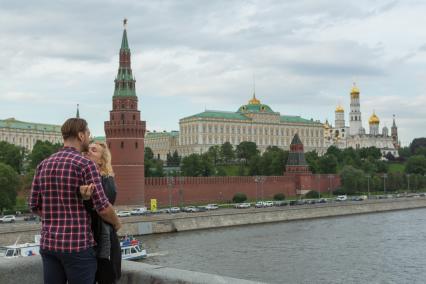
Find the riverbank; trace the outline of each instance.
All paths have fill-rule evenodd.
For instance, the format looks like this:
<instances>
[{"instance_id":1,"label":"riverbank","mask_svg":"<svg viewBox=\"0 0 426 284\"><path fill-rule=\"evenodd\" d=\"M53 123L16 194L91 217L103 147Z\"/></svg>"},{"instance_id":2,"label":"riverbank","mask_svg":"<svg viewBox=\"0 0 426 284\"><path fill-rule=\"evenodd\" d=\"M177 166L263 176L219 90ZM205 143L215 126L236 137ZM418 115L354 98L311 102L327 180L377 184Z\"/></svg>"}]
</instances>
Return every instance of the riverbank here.
<instances>
[{"instance_id":1,"label":"riverbank","mask_svg":"<svg viewBox=\"0 0 426 284\"><path fill-rule=\"evenodd\" d=\"M349 202L326 204L308 205L289 207L258 208L242 209L225 209L216 211L197 213L184 213L168 215L138 216L122 218L123 226L119 234L143 235L150 234L168 233L184 231L216 228L277 222L281 222L317 218L322 218L371 213L422 208L426 208L426 197L418 198L390 199L356 202ZM40 224L35 224L17 223L12 225L4 224L0 227L0 245L13 244L20 235L20 242L28 242L33 240L34 235L39 233L40 228Z\"/></svg>"}]
</instances>

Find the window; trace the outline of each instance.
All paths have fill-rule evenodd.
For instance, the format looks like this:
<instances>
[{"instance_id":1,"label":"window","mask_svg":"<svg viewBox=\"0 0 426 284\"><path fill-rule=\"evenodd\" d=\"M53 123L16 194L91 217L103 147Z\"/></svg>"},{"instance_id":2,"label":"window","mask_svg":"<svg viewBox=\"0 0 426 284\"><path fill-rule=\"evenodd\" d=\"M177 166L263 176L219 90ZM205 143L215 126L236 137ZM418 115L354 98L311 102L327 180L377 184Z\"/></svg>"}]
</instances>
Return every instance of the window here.
<instances>
[{"instance_id":1,"label":"window","mask_svg":"<svg viewBox=\"0 0 426 284\"><path fill-rule=\"evenodd\" d=\"M125 142L121 141L121 148L124 148L124 143Z\"/></svg>"},{"instance_id":2,"label":"window","mask_svg":"<svg viewBox=\"0 0 426 284\"><path fill-rule=\"evenodd\" d=\"M122 112L121 116L121 120L124 120L125 118L124 114Z\"/></svg>"},{"instance_id":3,"label":"window","mask_svg":"<svg viewBox=\"0 0 426 284\"><path fill-rule=\"evenodd\" d=\"M135 142L135 148L138 149L138 142Z\"/></svg>"},{"instance_id":4,"label":"window","mask_svg":"<svg viewBox=\"0 0 426 284\"><path fill-rule=\"evenodd\" d=\"M133 116L133 120L136 120L136 117L134 113Z\"/></svg>"}]
</instances>

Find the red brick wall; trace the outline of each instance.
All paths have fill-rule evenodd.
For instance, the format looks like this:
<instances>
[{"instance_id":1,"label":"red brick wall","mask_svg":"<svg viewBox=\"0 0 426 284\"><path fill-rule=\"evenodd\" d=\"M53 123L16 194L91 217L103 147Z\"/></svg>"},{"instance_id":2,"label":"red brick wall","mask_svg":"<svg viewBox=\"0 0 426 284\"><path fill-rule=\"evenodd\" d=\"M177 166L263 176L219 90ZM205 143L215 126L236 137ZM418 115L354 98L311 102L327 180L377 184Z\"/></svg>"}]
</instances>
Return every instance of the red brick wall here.
<instances>
[{"instance_id":1,"label":"red brick wall","mask_svg":"<svg viewBox=\"0 0 426 284\"><path fill-rule=\"evenodd\" d=\"M169 196L171 196L172 206L180 206L189 204L223 202L232 200L235 193L242 192L246 194L249 199L256 200L256 194L259 200L263 195L263 199L272 200L274 194L279 193L283 193L287 197L296 195L296 176L271 176L265 178L265 182L256 184L253 177L180 177L175 178L172 186L168 187L167 182L167 178L145 178L145 203L149 206L150 199L157 199L158 206L169 206ZM310 176L303 176L303 183L312 185L312 189L318 189L314 181L319 181L320 189L322 193L328 191L328 180L327 175L323 175L317 180L314 175ZM335 177L333 183L333 188L336 188L340 183L339 177Z\"/></svg>"}]
</instances>

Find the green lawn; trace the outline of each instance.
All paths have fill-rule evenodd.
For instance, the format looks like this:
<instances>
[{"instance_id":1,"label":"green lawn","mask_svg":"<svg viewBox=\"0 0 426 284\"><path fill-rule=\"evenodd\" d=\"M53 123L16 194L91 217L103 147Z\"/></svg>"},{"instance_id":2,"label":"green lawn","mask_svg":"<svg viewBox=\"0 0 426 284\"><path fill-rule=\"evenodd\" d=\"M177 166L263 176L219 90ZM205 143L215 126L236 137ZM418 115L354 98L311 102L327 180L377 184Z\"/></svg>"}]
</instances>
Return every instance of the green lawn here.
<instances>
[{"instance_id":1,"label":"green lawn","mask_svg":"<svg viewBox=\"0 0 426 284\"><path fill-rule=\"evenodd\" d=\"M405 164L397 163L390 163L389 166L389 173L395 173L399 172L400 173L404 173L405 171Z\"/></svg>"}]
</instances>

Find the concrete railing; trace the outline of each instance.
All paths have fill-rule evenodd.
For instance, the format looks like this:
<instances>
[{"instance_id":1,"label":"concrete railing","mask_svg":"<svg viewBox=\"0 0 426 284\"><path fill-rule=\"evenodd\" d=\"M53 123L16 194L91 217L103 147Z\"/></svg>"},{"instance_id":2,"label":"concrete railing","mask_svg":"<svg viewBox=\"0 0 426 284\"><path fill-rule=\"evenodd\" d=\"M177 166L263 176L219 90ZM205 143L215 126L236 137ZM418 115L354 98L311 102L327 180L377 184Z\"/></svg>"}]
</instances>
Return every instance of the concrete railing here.
<instances>
[{"instance_id":1,"label":"concrete railing","mask_svg":"<svg viewBox=\"0 0 426 284\"><path fill-rule=\"evenodd\" d=\"M204 284L223 283L248 284L262 283L210 274L177 269L154 265L150 265L131 261L123 261L122 268L122 276L119 282L121 284L151 283L156 284L177 283L181 284L188 283ZM40 256L25 257L10 259L0 258L0 283L24 283L39 284L43 283L43 275L42 264Z\"/></svg>"}]
</instances>

